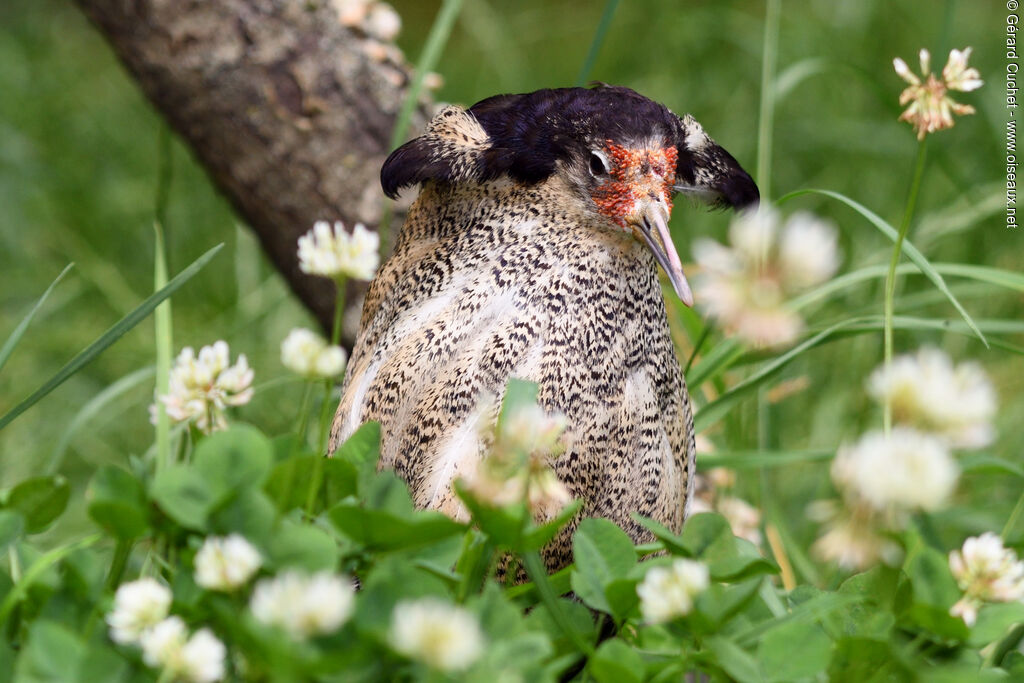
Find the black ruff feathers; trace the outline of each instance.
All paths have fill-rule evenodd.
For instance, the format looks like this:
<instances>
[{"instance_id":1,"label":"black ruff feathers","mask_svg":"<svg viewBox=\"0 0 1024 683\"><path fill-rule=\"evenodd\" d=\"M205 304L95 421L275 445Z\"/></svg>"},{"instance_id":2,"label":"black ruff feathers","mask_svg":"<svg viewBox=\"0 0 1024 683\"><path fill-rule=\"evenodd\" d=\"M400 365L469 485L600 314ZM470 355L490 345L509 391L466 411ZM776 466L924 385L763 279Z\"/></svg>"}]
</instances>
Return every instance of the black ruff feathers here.
<instances>
[{"instance_id":1,"label":"black ruff feathers","mask_svg":"<svg viewBox=\"0 0 1024 683\"><path fill-rule=\"evenodd\" d=\"M713 143L692 154L687 147L688 125L668 108L626 87L601 85L591 88L542 89L531 93L498 95L478 102L468 110L487 134L489 146L470 155L453 155L437 147L436 139L428 135L414 139L393 152L382 167L381 180L385 194L394 199L401 188L429 180L450 183L465 181L484 182L506 175L519 182L531 184L545 180L556 171L558 161L574 157L586 159L588 150L612 140L621 145L658 137L678 149L677 176L682 182L695 183L701 168L715 170L715 190L720 190L721 203L735 207L745 206L758 200L757 188L753 181L727 151Z\"/></svg>"}]
</instances>

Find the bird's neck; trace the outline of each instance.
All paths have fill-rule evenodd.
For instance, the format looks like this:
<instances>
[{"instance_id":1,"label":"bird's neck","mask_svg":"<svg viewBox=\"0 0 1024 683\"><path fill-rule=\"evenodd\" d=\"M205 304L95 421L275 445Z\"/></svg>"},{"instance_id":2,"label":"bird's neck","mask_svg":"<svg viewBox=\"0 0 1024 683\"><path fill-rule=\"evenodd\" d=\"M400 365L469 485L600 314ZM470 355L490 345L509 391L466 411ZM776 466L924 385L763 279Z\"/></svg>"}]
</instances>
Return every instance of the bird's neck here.
<instances>
[{"instance_id":1,"label":"bird's neck","mask_svg":"<svg viewBox=\"0 0 1024 683\"><path fill-rule=\"evenodd\" d=\"M554 176L542 182L526 185L505 178L474 185L441 185L427 182L411 209L399 239L401 243L420 240L455 242L459 251L487 251L512 243L543 248L547 252L573 252L596 250L629 260L635 260L646 266L654 261L646 257L646 251L637 240L617 226L598 217L562 178Z\"/></svg>"}]
</instances>

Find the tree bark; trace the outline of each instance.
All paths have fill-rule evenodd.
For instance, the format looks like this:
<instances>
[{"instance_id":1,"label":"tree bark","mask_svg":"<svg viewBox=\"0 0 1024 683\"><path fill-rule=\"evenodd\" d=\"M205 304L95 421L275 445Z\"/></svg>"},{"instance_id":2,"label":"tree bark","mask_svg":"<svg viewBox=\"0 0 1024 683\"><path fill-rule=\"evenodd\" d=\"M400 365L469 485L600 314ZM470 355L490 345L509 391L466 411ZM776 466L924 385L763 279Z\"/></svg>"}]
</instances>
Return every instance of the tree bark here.
<instances>
[{"instance_id":1,"label":"tree bark","mask_svg":"<svg viewBox=\"0 0 1024 683\"><path fill-rule=\"evenodd\" d=\"M389 150L392 129L410 81L410 71L397 52L340 23L338 12L327 0L75 0L102 33L147 96L175 130L188 143L216 185L255 232L267 254L298 297L328 330L333 315L334 285L326 279L305 275L298 268L296 240L318 220L343 220L349 228L358 221L375 230L380 220L383 196L379 184L379 169ZM414 116L413 127L421 126L425 118L422 108ZM358 291L351 291L346 301L359 301Z\"/></svg>"}]
</instances>

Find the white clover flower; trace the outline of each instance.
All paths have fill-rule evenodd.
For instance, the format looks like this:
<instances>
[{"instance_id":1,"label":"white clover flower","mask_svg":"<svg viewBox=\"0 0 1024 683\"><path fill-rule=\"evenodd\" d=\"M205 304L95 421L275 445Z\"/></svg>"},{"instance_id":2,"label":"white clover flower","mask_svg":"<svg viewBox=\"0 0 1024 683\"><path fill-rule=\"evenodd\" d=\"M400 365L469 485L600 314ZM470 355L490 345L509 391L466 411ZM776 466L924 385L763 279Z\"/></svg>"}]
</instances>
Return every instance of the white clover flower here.
<instances>
[{"instance_id":1,"label":"white clover flower","mask_svg":"<svg viewBox=\"0 0 1024 683\"><path fill-rule=\"evenodd\" d=\"M823 283L835 274L839 266L838 232L832 224L806 212L797 212L789 218L781 235L779 247L779 265L787 286L794 291Z\"/></svg>"},{"instance_id":2,"label":"white clover flower","mask_svg":"<svg viewBox=\"0 0 1024 683\"><path fill-rule=\"evenodd\" d=\"M538 520L553 519L572 499L572 495L543 458L529 457L524 461L518 458L519 466L511 465L491 454L481 462L462 481L476 499L491 506L498 507L525 502L534 518Z\"/></svg>"},{"instance_id":3,"label":"white clover flower","mask_svg":"<svg viewBox=\"0 0 1024 683\"><path fill-rule=\"evenodd\" d=\"M975 68L968 68L967 64L972 48L967 46L963 51L954 49L950 51L949 58L942 72L947 88L965 92L976 90L983 85L979 71Z\"/></svg>"},{"instance_id":4,"label":"white clover flower","mask_svg":"<svg viewBox=\"0 0 1024 683\"><path fill-rule=\"evenodd\" d=\"M950 569L959 586L966 594L950 610L951 615L961 617L969 627L976 622L978 610L983 602L1013 602L1024 601L1024 565L1012 549L1005 548L1001 538L994 533L986 532L980 536L968 538L964 543L961 550L955 550L950 553L949 560Z\"/></svg>"},{"instance_id":5,"label":"white clover flower","mask_svg":"<svg viewBox=\"0 0 1024 683\"><path fill-rule=\"evenodd\" d=\"M732 488L736 481L735 471L725 467L716 467L696 475L692 496L688 502L688 516L704 512L717 512L727 519L734 535L747 540L759 546L763 539L760 529L761 519L761 511L740 498L723 494L723 491ZM698 436L697 445L698 454L714 452L714 445L705 438Z\"/></svg>"},{"instance_id":6,"label":"white clover flower","mask_svg":"<svg viewBox=\"0 0 1024 683\"><path fill-rule=\"evenodd\" d=\"M730 468L724 467L715 467L706 472L709 484L716 488L733 488L736 484L737 478L736 471Z\"/></svg>"},{"instance_id":7,"label":"white clover flower","mask_svg":"<svg viewBox=\"0 0 1024 683\"><path fill-rule=\"evenodd\" d=\"M809 506L808 517L827 522L826 531L812 546L812 553L822 561L836 563L840 568L850 571L857 571L866 569L881 562L891 565L897 565L902 555L902 548L890 539L880 534L876 527L879 520L870 515L864 515L862 511L856 511L852 516L847 517L837 511L832 501L819 501Z\"/></svg>"},{"instance_id":8,"label":"white clover flower","mask_svg":"<svg viewBox=\"0 0 1024 683\"><path fill-rule=\"evenodd\" d=\"M225 665L226 649L223 643L207 628L202 628L191 637L181 650L180 672L185 679L194 683L210 683L223 679L225 674Z\"/></svg>"},{"instance_id":9,"label":"white clover flower","mask_svg":"<svg viewBox=\"0 0 1024 683\"><path fill-rule=\"evenodd\" d=\"M345 367L347 359L345 350L339 346L328 346L323 352L318 355L314 369L317 377L328 378L337 376L341 374Z\"/></svg>"},{"instance_id":10,"label":"white clover flower","mask_svg":"<svg viewBox=\"0 0 1024 683\"><path fill-rule=\"evenodd\" d=\"M703 433L695 435L695 440L696 452L699 454L708 454L716 452L716 445ZM711 471L723 469L726 468L715 468Z\"/></svg>"},{"instance_id":11,"label":"white clover flower","mask_svg":"<svg viewBox=\"0 0 1024 683\"><path fill-rule=\"evenodd\" d=\"M244 405L251 400L253 371L249 368L245 354L241 354L234 365L230 365L229 348L226 342L218 341L211 346L202 347L197 357L192 347L186 347L180 352L170 373L168 394L156 397L166 408L168 416L176 422L195 421L197 428L204 433L225 429L227 425L225 411L227 407ZM156 405L150 407L152 422L156 422Z\"/></svg>"},{"instance_id":12,"label":"white clover flower","mask_svg":"<svg viewBox=\"0 0 1024 683\"><path fill-rule=\"evenodd\" d=\"M877 511L900 510L934 510L943 506L953 492L959 475L958 468L942 440L906 427L895 427L888 438L883 432L871 432L865 435L855 444L841 447L833 462L831 475L838 488L855 501L865 503Z\"/></svg>"},{"instance_id":13,"label":"white clover flower","mask_svg":"<svg viewBox=\"0 0 1024 683\"><path fill-rule=\"evenodd\" d=\"M291 371L308 378L331 378L341 373L345 367L346 357L345 351L339 346L331 346L321 337L312 331L304 328L294 328L281 344L281 360L283 365Z\"/></svg>"},{"instance_id":14,"label":"white clover flower","mask_svg":"<svg viewBox=\"0 0 1024 683\"><path fill-rule=\"evenodd\" d=\"M950 608L949 612L950 616L961 618L968 627L972 626L976 623L978 612L980 608L980 603L965 596L960 599Z\"/></svg>"},{"instance_id":15,"label":"white clover flower","mask_svg":"<svg viewBox=\"0 0 1024 683\"><path fill-rule=\"evenodd\" d=\"M769 207L765 207L755 210L741 211L735 216L730 225L729 232L730 242L733 248L740 254L741 258L751 263L758 263L766 260L770 257L776 242L780 217L777 211Z\"/></svg>"},{"instance_id":16,"label":"white clover flower","mask_svg":"<svg viewBox=\"0 0 1024 683\"><path fill-rule=\"evenodd\" d=\"M757 347L777 347L792 343L805 328L802 318L794 312L781 307L766 307L752 309L736 322L735 329L736 335ZM768 302L776 300L770 282L764 282L764 288L759 288L755 285L748 294L751 301L757 302L762 300L760 293L767 293Z\"/></svg>"},{"instance_id":17,"label":"white clover flower","mask_svg":"<svg viewBox=\"0 0 1024 683\"><path fill-rule=\"evenodd\" d=\"M143 634L140 642L143 654L143 659L148 666L156 668L161 668L165 667L174 671L179 670L182 656L182 651L187 641L187 628L183 620L177 616L171 616L161 621Z\"/></svg>"},{"instance_id":18,"label":"white clover flower","mask_svg":"<svg viewBox=\"0 0 1024 683\"><path fill-rule=\"evenodd\" d=\"M563 449L562 438L567 425L566 417L558 413L548 413L535 402L508 411L497 427L489 453L464 479L466 486L477 499L492 506L502 506L525 501L536 519L551 519L572 500L572 496L550 467L549 458L558 454ZM488 408L484 405L479 412L486 412Z\"/></svg>"},{"instance_id":19,"label":"white clover flower","mask_svg":"<svg viewBox=\"0 0 1024 683\"><path fill-rule=\"evenodd\" d=\"M106 617L112 640L120 644L131 644L138 643L143 634L166 617L172 600L172 595L170 589L151 578L146 577L130 582L122 584L115 593L113 610Z\"/></svg>"},{"instance_id":20,"label":"white clover flower","mask_svg":"<svg viewBox=\"0 0 1024 683\"><path fill-rule=\"evenodd\" d=\"M727 331L758 347L780 346L794 341L804 327L802 318L786 304L787 299L802 290L828 279L836 270L839 260L836 232L833 226L806 213L795 214L780 228L780 217L774 210L766 208L755 212L741 212L730 225L730 248L708 239L699 239L694 243L693 254L702 269L695 281L700 306L711 317L719 321Z\"/></svg>"},{"instance_id":21,"label":"white clover flower","mask_svg":"<svg viewBox=\"0 0 1024 683\"><path fill-rule=\"evenodd\" d=\"M805 327L803 321L797 313L785 307L785 295L776 279L752 274L746 271L725 272L712 270L706 257L719 258L719 254L712 255L714 250L706 240L698 240L694 247L694 253L697 260L704 269L695 280L698 305L712 318L720 322L728 332L757 347L773 347L788 344L795 340Z\"/></svg>"},{"instance_id":22,"label":"white clover flower","mask_svg":"<svg viewBox=\"0 0 1024 683\"><path fill-rule=\"evenodd\" d=\"M141 642L144 662L151 667L163 669L170 679L187 681L191 683L212 683L224 678L226 649L223 643L207 628L200 629L189 638L186 625L180 617L172 616L163 620L143 635Z\"/></svg>"},{"instance_id":23,"label":"white clover flower","mask_svg":"<svg viewBox=\"0 0 1024 683\"><path fill-rule=\"evenodd\" d=\"M567 488L550 467L545 466L532 470L527 480L527 505L536 518L543 519L552 519L572 501L572 496Z\"/></svg>"},{"instance_id":24,"label":"white clover flower","mask_svg":"<svg viewBox=\"0 0 1024 683\"><path fill-rule=\"evenodd\" d=\"M912 71L907 64L902 58L896 57L893 61L894 69L899 77L912 85L920 85L920 79Z\"/></svg>"},{"instance_id":25,"label":"white clover flower","mask_svg":"<svg viewBox=\"0 0 1024 683\"><path fill-rule=\"evenodd\" d=\"M434 598L425 598L420 600L400 602L394 609L388 641L396 651L410 658L423 662L433 669L446 672L463 671L473 664L483 651L484 638L476 617L466 610Z\"/></svg>"},{"instance_id":26,"label":"white clover flower","mask_svg":"<svg viewBox=\"0 0 1024 683\"><path fill-rule=\"evenodd\" d=\"M331 4L337 13L339 21L343 26L360 29L373 39L392 43L401 30L401 18L390 4L371 0L331 0Z\"/></svg>"},{"instance_id":27,"label":"white clover flower","mask_svg":"<svg viewBox=\"0 0 1024 683\"><path fill-rule=\"evenodd\" d=\"M1014 550L1004 547L1002 539L992 532L986 532L980 536L968 538L964 543L961 550L955 550L950 553L949 561L951 570L961 589L976 597L987 601L1000 602L1024 601L1024 562L1019 561Z\"/></svg>"},{"instance_id":28,"label":"white clover flower","mask_svg":"<svg viewBox=\"0 0 1024 683\"><path fill-rule=\"evenodd\" d=\"M226 537L207 537L194 559L196 585L210 590L231 591L246 583L258 570L263 563L259 551L242 536L238 534L232 534Z\"/></svg>"},{"instance_id":29,"label":"white clover flower","mask_svg":"<svg viewBox=\"0 0 1024 683\"><path fill-rule=\"evenodd\" d=\"M890 365L879 367L870 377L867 384L868 393L881 404L890 403L894 420L943 437L955 448L978 448L990 444L994 438L993 422L997 406L994 388L980 366L975 363L963 363L955 367L947 354L935 348L925 347L913 355L905 355L895 358Z\"/></svg>"},{"instance_id":30,"label":"white clover flower","mask_svg":"<svg viewBox=\"0 0 1024 683\"><path fill-rule=\"evenodd\" d=\"M930 70L930 53L923 48L920 52L920 65L924 82L914 74L902 59L894 58L893 65L896 73L909 84L900 95L899 105L909 105L898 119L914 126L918 139L922 139L929 133L952 127L954 123L953 115L973 114L976 110L971 106L953 101L948 95L948 90L971 91L981 87L983 82L977 69L966 67L971 50L969 46L963 50L952 50L940 81Z\"/></svg>"},{"instance_id":31,"label":"white clover flower","mask_svg":"<svg viewBox=\"0 0 1024 683\"><path fill-rule=\"evenodd\" d=\"M438 90L443 87L445 82L443 76L436 72L428 72L424 75L423 82L423 87L428 90Z\"/></svg>"},{"instance_id":32,"label":"white clover flower","mask_svg":"<svg viewBox=\"0 0 1024 683\"><path fill-rule=\"evenodd\" d=\"M331 0L331 4L337 13L339 21L343 26L352 27L360 26L366 18L371 0Z\"/></svg>"},{"instance_id":33,"label":"white clover flower","mask_svg":"<svg viewBox=\"0 0 1024 683\"><path fill-rule=\"evenodd\" d=\"M756 545L760 545L763 539L760 529L761 519L761 511L740 498L729 496L725 496L716 501L715 508L729 523L734 535L747 540Z\"/></svg>"},{"instance_id":34,"label":"white clover flower","mask_svg":"<svg viewBox=\"0 0 1024 683\"><path fill-rule=\"evenodd\" d=\"M694 598L709 587L709 572L707 566L700 562L677 557L669 567L652 567L646 574L643 580L637 587L637 592L641 602L641 611L646 622L652 624L666 622L678 617L687 615L692 609Z\"/></svg>"},{"instance_id":35,"label":"white clover flower","mask_svg":"<svg viewBox=\"0 0 1024 683\"><path fill-rule=\"evenodd\" d=\"M550 454L559 452L561 448L560 440L567 426L567 421L564 415L556 412L549 412L536 403L529 403L509 411L499 425L496 437L496 448L508 449L526 453L538 453Z\"/></svg>"},{"instance_id":36,"label":"white clover flower","mask_svg":"<svg viewBox=\"0 0 1024 683\"><path fill-rule=\"evenodd\" d=\"M713 503L709 497L698 494L692 497L683 504L687 506L685 518L701 513L714 512Z\"/></svg>"},{"instance_id":37,"label":"white clover flower","mask_svg":"<svg viewBox=\"0 0 1024 683\"><path fill-rule=\"evenodd\" d=\"M707 238L699 238L694 241L693 248L694 259L705 269L710 272L722 276L736 276L742 274L745 265L738 252L723 245L714 240Z\"/></svg>"},{"instance_id":38,"label":"white clover flower","mask_svg":"<svg viewBox=\"0 0 1024 683\"><path fill-rule=\"evenodd\" d=\"M354 590L351 579L325 571L307 575L294 570L287 570L272 579L264 579L256 585L250 603L250 608L255 618L260 622L282 628L296 639L303 639L316 635L334 632L350 617L354 607Z\"/></svg>"},{"instance_id":39,"label":"white clover flower","mask_svg":"<svg viewBox=\"0 0 1024 683\"><path fill-rule=\"evenodd\" d=\"M343 222L335 221L333 229L327 221L317 221L310 232L298 239L298 254L300 269L306 273L332 278L347 277L363 280L371 280L379 265L379 236L375 233L367 230L363 224L357 222L352 233L346 233Z\"/></svg>"},{"instance_id":40,"label":"white clover flower","mask_svg":"<svg viewBox=\"0 0 1024 683\"><path fill-rule=\"evenodd\" d=\"M375 2L371 8L363 24L364 28L369 35L381 41L393 42L400 32L402 24L400 16L391 5L383 2Z\"/></svg>"}]
</instances>

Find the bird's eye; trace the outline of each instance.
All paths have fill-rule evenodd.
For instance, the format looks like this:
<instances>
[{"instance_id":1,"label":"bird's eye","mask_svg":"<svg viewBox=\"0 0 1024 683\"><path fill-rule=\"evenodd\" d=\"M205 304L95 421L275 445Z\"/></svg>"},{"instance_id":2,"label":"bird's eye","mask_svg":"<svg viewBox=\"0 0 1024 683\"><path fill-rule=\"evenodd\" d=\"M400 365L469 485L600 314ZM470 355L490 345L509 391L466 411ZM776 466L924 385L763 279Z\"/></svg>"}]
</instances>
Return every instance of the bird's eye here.
<instances>
[{"instance_id":1,"label":"bird's eye","mask_svg":"<svg viewBox=\"0 0 1024 683\"><path fill-rule=\"evenodd\" d=\"M604 155L593 150L590 154L590 171L593 176L601 176L607 174L609 171L607 160Z\"/></svg>"}]
</instances>

